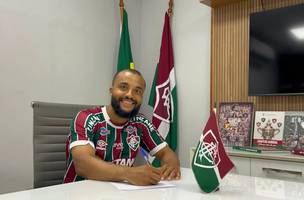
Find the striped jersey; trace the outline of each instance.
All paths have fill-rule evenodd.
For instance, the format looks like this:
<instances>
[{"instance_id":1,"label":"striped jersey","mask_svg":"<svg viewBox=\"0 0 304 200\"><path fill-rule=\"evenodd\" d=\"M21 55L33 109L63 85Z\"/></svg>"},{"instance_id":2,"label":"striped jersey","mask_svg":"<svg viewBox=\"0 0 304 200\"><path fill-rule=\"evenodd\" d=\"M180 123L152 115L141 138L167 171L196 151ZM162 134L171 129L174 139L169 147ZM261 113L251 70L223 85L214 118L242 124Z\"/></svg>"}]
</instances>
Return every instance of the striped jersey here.
<instances>
[{"instance_id":1,"label":"striped jersey","mask_svg":"<svg viewBox=\"0 0 304 200\"><path fill-rule=\"evenodd\" d=\"M103 160L109 162L119 165L129 166L133 166L139 147L144 148L152 156L161 149L166 146L166 143L149 120L142 115L139 114L132 118L127 123L118 126L112 123L106 111L106 107L104 106L80 111L73 119L71 125L70 132L67 139L66 146L66 173L64 177L64 183L72 182L85 179L77 175L75 169L71 152L71 150L74 146L90 144L95 150L95 154Z\"/></svg>"}]
</instances>

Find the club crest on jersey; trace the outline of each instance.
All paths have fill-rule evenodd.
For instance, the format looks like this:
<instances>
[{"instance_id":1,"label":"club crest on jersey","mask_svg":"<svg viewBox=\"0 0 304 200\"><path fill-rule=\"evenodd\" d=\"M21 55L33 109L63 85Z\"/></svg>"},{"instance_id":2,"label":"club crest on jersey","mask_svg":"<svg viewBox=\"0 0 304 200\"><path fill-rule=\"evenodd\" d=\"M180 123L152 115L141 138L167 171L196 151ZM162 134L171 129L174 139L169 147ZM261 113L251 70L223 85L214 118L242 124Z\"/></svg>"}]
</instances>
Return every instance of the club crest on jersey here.
<instances>
[{"instance_id":1,"label":"club crest on jersey","mask_svg":"<svg viewBox=\"0 0 304 200\"><path fill-rule=\"evenodd\" d=\"M133 134L129 136L128 135L127 140L128 146L134 151L136 151L138 149L140 141L140 137L136 135L133 135Z\"/></svg>"},{"instance_id":2,"label":"club crest on jersey","mask_svg":"<svg viewBox=\"0 0 304 200\"><path fill-rule=\"evenodd\" d=\"M213 168L217 167L221 160L219 155L219 151L218 149L219 143L216 137L212 131L211 128L207 133L203 134L202 134L199 145L196 151L194 159L194 165L195 165L202 168Z\"/></svg>"},{"instance_id":3,"label":"club crest on jersey","mask_svg":"<svg viewBox=\"0 0 304 200\"><path fill-rule=\"evenodd\" d=\"M168 78L164 83L161 84L156 86L156 95L155 100L156 100L154 108L153 116L154 116L159 119L168 123L170 123L171 120L172 122L173 116L172 118L171 113L173 113L173 109L174 109L172 100L170 88L170 83Z\"/></svg>"},{"instance_id":4,"label":"club crest on jersey","mask_svg":"<svg viewBox=\"0 0 304 200\"><path fill-rule=\"evenodd\" d=\"M97 143L96 149L102 150L106 150L107 144L108 146L107 142L106 142L102 140L98 140Z\"/></svg>"},{"instance_id":5,"label":"club crest on jersey","mask_svg":"<svg viewBox=\"0 0 304 200\"><path fill-rule=\"evenodd\" d=\"M104 127L101 127L99 131L101 136L104 136L109 134L111 132L109 130Z\"/></svg>"}]
</instances>

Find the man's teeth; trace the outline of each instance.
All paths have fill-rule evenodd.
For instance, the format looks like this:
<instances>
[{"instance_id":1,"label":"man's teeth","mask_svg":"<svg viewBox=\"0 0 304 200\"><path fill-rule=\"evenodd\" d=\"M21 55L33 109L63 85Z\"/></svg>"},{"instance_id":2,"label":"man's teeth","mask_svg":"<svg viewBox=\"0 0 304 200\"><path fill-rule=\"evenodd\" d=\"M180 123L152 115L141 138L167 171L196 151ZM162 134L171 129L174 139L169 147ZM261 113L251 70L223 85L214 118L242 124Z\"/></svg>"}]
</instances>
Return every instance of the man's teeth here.
<instances>
[{"instance_id":1,"label":"man's teeth","mask_svg":"<svg viewBox=\"0 0 304 200\"><path fill-rule=\"evenodd\" d=\"M132 104L135 104L135 102L131 100L125 99L122 101L125 102Z\"/></svg>"}]
</instances>

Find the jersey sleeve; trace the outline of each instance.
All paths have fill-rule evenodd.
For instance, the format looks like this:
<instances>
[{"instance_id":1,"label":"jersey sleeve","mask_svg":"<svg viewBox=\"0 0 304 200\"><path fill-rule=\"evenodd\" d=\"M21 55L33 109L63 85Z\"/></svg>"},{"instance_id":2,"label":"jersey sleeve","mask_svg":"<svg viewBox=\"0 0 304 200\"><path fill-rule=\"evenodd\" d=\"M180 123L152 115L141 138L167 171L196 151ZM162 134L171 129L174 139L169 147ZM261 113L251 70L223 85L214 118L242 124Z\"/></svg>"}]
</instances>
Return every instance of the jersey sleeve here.
<instances>
[{"instance_id":1,"label":"jersey sleeve","mask_svg":"<svg viewBox=\"0 0 304 200\"><path fill-rule=\"evenodd\" d=\"M93 137L92 130L90 130L90 126L88 126L88 122L89 122L92 115L84 110L79 112L78 112L76 116L74 117L72 121L70 130L71 134L69 149L71 149L76 146L80 145L84 145L89 144L94 148L95 148L95 146L92 139Z\"/></svg>"},{"instance_id":2,"label":"jersey sleeve","mask_svg":"<svg viewBox=\"0 0 304 200\"><path fill-rule=\"evenodd\" d=\"M160 150L164 148L167 144L157 130L150 121L146 120L145 123L142 124L142 138L141 145L144 149L148 151L151 156L153 156Z\"/></svg>"}]
</instances>

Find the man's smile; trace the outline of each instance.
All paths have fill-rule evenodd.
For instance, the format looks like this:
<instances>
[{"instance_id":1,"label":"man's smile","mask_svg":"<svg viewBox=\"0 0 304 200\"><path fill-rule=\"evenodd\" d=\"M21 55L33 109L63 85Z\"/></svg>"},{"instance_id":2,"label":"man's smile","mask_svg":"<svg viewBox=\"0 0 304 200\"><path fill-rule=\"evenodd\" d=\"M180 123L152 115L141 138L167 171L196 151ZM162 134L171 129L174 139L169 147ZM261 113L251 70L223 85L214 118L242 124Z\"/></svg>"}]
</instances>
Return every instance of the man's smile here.
<instances>
[{"instance_id":1,"label":"man's smile","mask_svg":"<svg viewBox=\"0 0 304 200\"><path fill-rule=\"evenodd\" d=\"M120 100L120 104L123 109L125 109L129 110L134 108L136 104L136 101L133 100L129 98L123 98L121 99Z\"/></svg>"}]
</instances>

